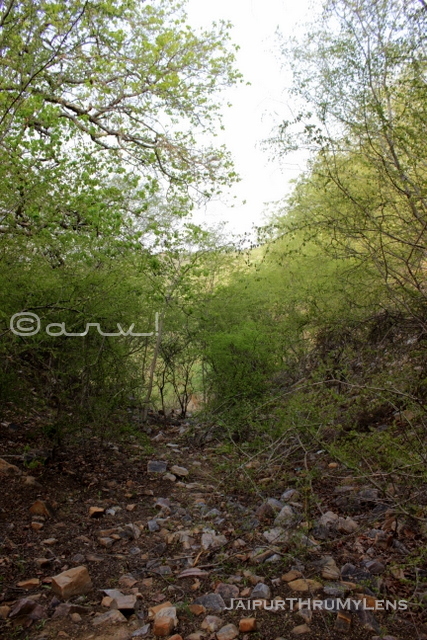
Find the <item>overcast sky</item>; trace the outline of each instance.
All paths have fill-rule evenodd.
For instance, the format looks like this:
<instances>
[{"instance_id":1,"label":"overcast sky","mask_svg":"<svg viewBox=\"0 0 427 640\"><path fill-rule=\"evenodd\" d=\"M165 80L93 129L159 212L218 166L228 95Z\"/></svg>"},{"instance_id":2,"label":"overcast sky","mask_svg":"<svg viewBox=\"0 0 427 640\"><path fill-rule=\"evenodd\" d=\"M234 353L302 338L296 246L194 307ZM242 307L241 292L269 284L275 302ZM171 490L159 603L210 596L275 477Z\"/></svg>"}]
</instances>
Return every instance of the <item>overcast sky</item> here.
<instances>
[{"instance_id":1,"label":"overcast sky","mask_svg":"<svg viewBox=\"0 0 427 640\"><path fill-rule=\"evenodd\" d=\"M222 19L233 22L232 40L241 47L237 57L239 69L251 86L242 85L228 91L226 97L233 105L224 114L225 134L221 142L225 142L233 155L237 170L243 180L231 190L236 206L230 207L233 201L230 197L209 204L202 218L210 224L226 220L233 231L240 233L251 230L253 224L262 224L266 202L278 200L291 190L290 180L295 179L304 167L305 153L300 153L288 158L287 164L268 161L268 155L260 149L260 142L269 136L273 125L281 120L291 117L292 104L286 95L289 79L282 67L275 34L278 27L285 36L295 34L296 26L309 18L309 7L321 5L319 0L188 0L187 8L190 25L207 27L212 21Z\"/></svg>"}]
</instances>

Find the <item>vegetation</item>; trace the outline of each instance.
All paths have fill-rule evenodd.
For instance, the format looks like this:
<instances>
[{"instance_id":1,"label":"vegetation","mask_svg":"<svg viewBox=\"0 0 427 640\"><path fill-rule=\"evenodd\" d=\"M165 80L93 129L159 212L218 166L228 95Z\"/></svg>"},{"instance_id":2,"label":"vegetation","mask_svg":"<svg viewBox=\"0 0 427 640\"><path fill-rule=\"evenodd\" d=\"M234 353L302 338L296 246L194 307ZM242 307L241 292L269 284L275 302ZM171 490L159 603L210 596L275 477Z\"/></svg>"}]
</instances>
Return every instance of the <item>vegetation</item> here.
<instances>
[{"instance_id":1,"label":"vegetation","mask_svg":"<svg viewBox=\"0 0 427 640\"><path fill-rule=\"evenodd\" d=\"M301 108L292 122L282 122L266 144L279 157L302 145L312 148L312 159L288 200L278 204L270 224L259 232L259 246L245 254L213 232L194 225L189 216L194 206L237 178L227 151L203 144L220 124L220 89L240 81L226 23L198 34L188 27L182 2L153 2L53 3L11 2L4 4L0 18L0 43L4 54L0 79L0 141L2 152L0 199L1 316L0 373L3 411L22 404L27 411L42 404L52 411L52 435L59 438L72 429L94 429L126 420L128 406L140 410L143 421L152 407L185 415L191 398L198 394L209 417L237 444L249 441L254 449L291 431L315 440L348 466L368 474L374 466L392 480L403 469L411 469L414 484L425 481L426 324L427 156L424 134L427 121L427 9L420 0L326 0L320 17L308 29L304 40L282 43L281 54L293 70L292 97ZM91 330L83 338L48 334L42 329L53 323L71 333L84 333L87 323L100 323L104 333L113 333L118 325L154 335L110 337ZM26 310L40 315L42 331L20 336L10 330L10 317Z\"/></svg>"}]
</instances>

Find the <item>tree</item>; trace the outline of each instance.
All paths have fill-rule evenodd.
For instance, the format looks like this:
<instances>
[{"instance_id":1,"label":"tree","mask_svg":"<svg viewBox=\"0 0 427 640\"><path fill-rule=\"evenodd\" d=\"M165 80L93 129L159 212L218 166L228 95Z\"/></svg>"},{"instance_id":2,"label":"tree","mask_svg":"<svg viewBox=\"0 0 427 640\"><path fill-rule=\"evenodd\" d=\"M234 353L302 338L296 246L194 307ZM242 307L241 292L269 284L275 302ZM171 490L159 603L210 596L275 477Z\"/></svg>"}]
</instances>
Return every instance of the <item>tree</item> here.
<instances>
[{"instance_id":1,"label":"tree","mask_svg":"<svg viewBox=\"0 0 427 640\"><path fill-rule=\"evenodd\" d=\"M416 0L397 2L389 0L327 0L318 27L313 26L303 43L293 42L285 51L291 56L294 78L292 93L306 105L292 122L283 122L275 140L282 152L298 144L310 145L315 157L305 182L310 184L311 205L299 222L325 235L325 243L363 260L370 260L379 272L392 298L407 308L408 296L427 301L423 283L427 243L427 157L423 134L427 121L427 84L425 79L427 43L427 14L423 5ZM299 194L308 192L300 189Z\"/></svg>"},{"instance_id":2,"label":"tree","mask_svg":"<svg viewBox=\"0 0 427 640\"><path fill-rule=\"evenodd\" d=\"M92 221L84 201L78 209L66 185L70 178L79 184L78 193L90 191L92 200L103 200L102 186L108 190L112 175L125 175L125 182L141 182L140 196L157 188L162 179L173 189L186 193L190 186L205 198L236 177L226 151L196 143L196 133L212 133L219 120L220 103L216 98L221 89L239 80L240 76L233 68L234 54L228 38L228 24L222 23L197 35L187 26L183 2L157 0L152 5L139 0L93 3L83 0L73 0L62 5L52 1L10 0L2 6L0 17L0 48L2 55L0 78L0 149L5 161L1 168L2 187L0 191L0 232L5 233L20 231L28 235L32 229L56 224L81 229Z\"/></svg>"}]
</instances>

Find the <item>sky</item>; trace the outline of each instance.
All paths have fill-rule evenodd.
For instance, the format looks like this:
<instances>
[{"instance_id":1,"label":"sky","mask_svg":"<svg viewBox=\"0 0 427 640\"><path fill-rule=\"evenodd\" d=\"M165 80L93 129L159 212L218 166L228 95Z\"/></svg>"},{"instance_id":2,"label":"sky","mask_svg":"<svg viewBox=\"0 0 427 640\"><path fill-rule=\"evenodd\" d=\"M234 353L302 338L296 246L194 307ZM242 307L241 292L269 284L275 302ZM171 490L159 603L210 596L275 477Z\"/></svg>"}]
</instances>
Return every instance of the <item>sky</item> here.
<instances>
[{"instance_id":1,"label":"sky","mask_svg":"<svg viewBox=\"0 0 427 640\"><path fill-rule=\"evenodd\" d=\"M292 181L303 171L306 159L306 152L300 152L286 158L285 162L269 161L269 154L261 149L261 142L270 136L273 126L282 120L292 117L292 103L286 93L290 83L290 76L282 67L277 40L275 36L277 28L285 36L293 36L298 25L309 19L310 6L319 6L321 0L222 0L188 0L187 11L190 24L195 27L206 26L219 19L229 20L233 25L231 33L232 39L240 48L237 55L237 66L250 86L243 84L224 93L225 97L234 106L224 110L225 136L217 138L226 144L233 156L241 181L232 188L229 195L208 204L206 208L196 213L196 220L211 225L227 220L227 228L238 234L250 232L254 224L261 225L265 221L266 203L282 199L292 188Z\"/></svg>"}]
</instances>

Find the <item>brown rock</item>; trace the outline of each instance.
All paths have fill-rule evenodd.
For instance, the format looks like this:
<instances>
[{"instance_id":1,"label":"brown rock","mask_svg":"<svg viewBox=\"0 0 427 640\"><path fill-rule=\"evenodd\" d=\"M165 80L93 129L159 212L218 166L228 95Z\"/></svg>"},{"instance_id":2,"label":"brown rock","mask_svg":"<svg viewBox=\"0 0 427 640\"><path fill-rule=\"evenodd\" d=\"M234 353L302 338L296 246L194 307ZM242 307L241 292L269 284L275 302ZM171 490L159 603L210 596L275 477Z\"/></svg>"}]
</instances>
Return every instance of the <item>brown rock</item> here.
<instances>
[{"instance_id":1,"label":"brown rock","mask_svg":"<svg viewBox=\"0 0 427 640\"><path fill-rule=\"evenodd\" d=\"M295 635L301 635L306 633L310 633L310 627L306 624L301 624L303 625L299 625L293 628L291 632Z\"/></svg>"},{"instance_id":2,"label":"brown rock","mask_svg":"<svg viewBox=\"0 0 427 640\"><path fill-rule=\"evenodd\" d=\"M31 524L31 528L35 531L40 531L43 527L44 526L43 523L35 521L34 520Z\"/></svg>"},{"instance_id":3,"label":"brown rock","mask_svg":"<svg viewBox=\"0 0 427 640\"><path fill-rule=\"evenodd\" d=\"M131 575L124 575L122 576L121 576L118 582L121 587L126 588L131 588L136 585L138 581Z\"/></svg>"},{"instance_id":4,"label":"brown rock","mask_svg":"<svg viewBox=\"0 0 427 640\"><path fill-rule=\"evenodd\" d=\"M246 633L251 632L256 630L256 619L254 618L242 618L239 622L239 631L243 633Z\"/></svg>"},{"instance_id":5,"label":"brown rock","mask_svg":"<svg viewBox=\"0 0 427 640\"><path fill-rule=\"evenodd\" d=\"M302 592L309 592L318 590L322 588L322 585L318 582L314 580L301 578L303 579L294 580L288 583L288 585L293 591Z\"/></svg>"},{"instance_id":6,"label":"brown rock","mask_svg":"<svg viewBox=\"0 0 427 640\"><path fill-rule=\"evenodd\" d=\"M295 570L291 570L282 576L281 580L288 583L298 579L298 578L302 578L302 573L299 571Z\"/></svg>"},{"instance_id":7,"label":"brown rock","mask_svg":"<svg viewBox=\"0 0 427 640\"><path fill-rule=\"evenodd\" d=\"M9 606L5 605L4 606L0 606L0 619L3 619L4 621L8 617L11 610L11 609Z\"/></svg>"},{"instance_id":8,"label":"brown rock","mask_svg":"<svg viewBox=\"0 0 427 640\"><path fill-rule=\"evenodd\" d=\"M0 458L0 474L5 475L11 476L14 475L19 475L21 474L21 470L16 466L9 463L5 460Z\"/></svg>"},{"instance_id":9,"label":"brown rock","mask_svg":"<svg viewBox=\"0 0 427 640\"><path fill-rule=\"evenodd\" d=\"M94 506L89 508L89 514L88 512L89 517L94 518L98 518L102 516L105 512L105 509L100 507L99 507Z\"/></svg>"},{"instance_id":10,"label":"brown rock","mask_svg":"<svg viewBox=\"0 0 427 640\"><path fill-rule=\"evenodd\" d=\"M40 584L40 580L37 578L34 578L30 579L24 580L18 583L17 584L18 587L28 590L38 587Z\"/></svg>"},{"instance_id":11,"label":"brown rock","mask_svg":"<svg viewBox=\"0 0 427 640\"><path fill-rule=\"evenodd\" d=\"M190 606L189 604L189 609L192 614L198 616L206 613L206 609L203 605L195 604L191 604Z\"/></svg>"},{"instance_id":12,"label":"brown rock","mask_svg":"<svg viewBox=\"0 0 427 640\"><path fill-rule=\"evenodd\" d=\"M233 640L238 636L239 632L235 625L233 624L228 624L223 627L217 632L216 636L217 640Z\"/></svg>"},{"instance_id":13,"label":"brown rock","mask_svg":"<svg viewBox=\"0 0 427 640\"><path fill-rule=\"evenodd\" d=\"M92 583L87 568L84 566L80 566L68 570L52 578L52 591L58 596L66 600L72 596L77 595L86 594L92 587Z\"/></svg>"},{"instance_id":14,"label":"brown rock","mask_svg":"<svg viewBox=\"0 0 427 640\"><path fill-rule=\"evenodd\" d=\"M165 608L169 608L173 606L171 602L168 601L161 604L153 606L149 608L148 615L149 619L154 619L157 614L160 611Z\"/></svg>"},{"instance_id":15,"label":"brown rock","mask_svg":"<svg viewBox=\"0 0 427 640\"><path fill-rule=\"evenodd\" d=\"M113 598L109 596L105 596L102 600L100 605L108 608L110 608L112 601L113 603Z\"/></svg>"},{"instance_id":16,"label":"brown rock","mask_svg":"<svg viewBox=\"0 0 427 640\"><path fill-rule=\"evenodd\" d=\"M23 476L22 478L22 482L23 482L25 486L31 486L37 488L41 488L42 486L36 479L35 477L31 476Z\"/></svg>"},{"instance_id":17,"label":"brown rock","mask_svg":"<svg viewBox=\"0 0 427 640\"><path fill-rule=\"evenodd\" d=\"M176 608L172 606L173 607L166 607L160 610L156 615L154 621L153 632L155 636L161 636L161 637L169 635L173 629L177 626L178 620L176 614Z\"/></svg>"},{"instance_id":18,"label":"brown rock","mask_svg":"<svg viewBox=\"0 0 427 640\"><path fill-rule=\"evenodd\" d=\"M48 518L52 517L52 511L50 507L44 501L40 500L36 500L30 508L30 513L33 515L42 516Z\"/></svg>"},{"instance_id":19,"label":"brown rock","mask_svg":"<svg viewBox=\"0 0 427 640\"><path fill-rule=\"evenodd\" d=\"M351 625L351 613L343 611L339 611L336 619L334 627L337 631L344 632L349 632Z\"/></svg>"},{"instance_id":20,"label":"brown rock","mask_svg":"<svg viewBox=\"0 0 427 640\"><path fill-rule=\"evenodd\" d=\"M78 623L82 621L82 617L77 613L72 613L71 612L70 617L73 623Z\"/></svg>"},{"instance_id":21,"label":"brown rock","mask_svg":"<svg viewBox=\"0 0 427 640\"><path fill-rule=\"evenodd\" d=\"M182 636L178 634L175 634L168 639L170 640L183 640Z\"/></svg>"},{"instance_id":22,"label":"brown rock","mask_svg":"<svg viewBox=\"0 0 427 640\"><path fill-rule=\"evenodd\" d=\"M110 537L101 537L97 539L101 545L107 548L111 547L114 543L114 539Z\"/></svg>"}]
</instances>

